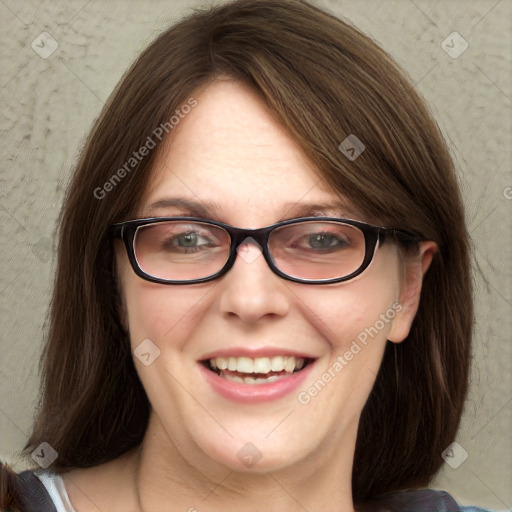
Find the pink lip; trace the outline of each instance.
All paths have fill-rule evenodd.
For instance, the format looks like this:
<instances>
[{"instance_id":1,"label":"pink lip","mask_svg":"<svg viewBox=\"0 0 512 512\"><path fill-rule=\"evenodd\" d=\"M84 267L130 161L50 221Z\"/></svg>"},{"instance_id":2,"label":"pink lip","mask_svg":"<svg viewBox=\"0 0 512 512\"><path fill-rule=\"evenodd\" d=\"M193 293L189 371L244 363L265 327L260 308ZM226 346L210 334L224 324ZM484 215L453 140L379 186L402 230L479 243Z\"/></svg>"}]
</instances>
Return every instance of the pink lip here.
<instances>
[{"instance_id":1,"label":"pink lip","mask_svg":"<svg viewBox=\"0 0 512 512\"><path fill-rule=\"evenodd\" d=\"M294 356L297 358L312 359L316 359L316 356L283 348L275 347L250 348L246 347L234 347L232 348L224 349L209 353L200 358L204 360L214 359L218 357L247 357L251 358L281 356Z\"/></svg>"},{"instance_id":2,"label":"pink lip","mask_svg":"<svg viewBox=\"0 0 512 512\"><path fill-rule=\"evenodd\" d=\"M259 403L278 399L290 393L301 385L311 372L315 362L313 361L305 367L305 368L286 377L270 383L260 384L247 384L230 381L217 375L216 373L208 369L203 364L198 363L201 372L214 391L223 397L229 400L240 403Z\"/></svg>"}]
</instances>

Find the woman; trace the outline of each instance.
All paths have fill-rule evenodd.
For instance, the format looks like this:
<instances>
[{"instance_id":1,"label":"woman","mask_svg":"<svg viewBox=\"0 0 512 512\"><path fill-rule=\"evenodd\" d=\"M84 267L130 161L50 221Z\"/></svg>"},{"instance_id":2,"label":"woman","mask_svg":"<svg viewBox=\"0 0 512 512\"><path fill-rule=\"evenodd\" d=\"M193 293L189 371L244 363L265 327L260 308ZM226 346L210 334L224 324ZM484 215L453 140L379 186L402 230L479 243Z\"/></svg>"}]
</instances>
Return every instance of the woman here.
<instances>
[{"instance_id":1,"label":"woman","mask_svg":"<svg viewBox=\"0 0 512 512\"><path fill-rule=\"evenodd\" d=\"M467 390L473 314L468 241L460 195L448 149L421 99L390 58L366 36L304 1L246 0L199 12L166 31L148 47L121 81L94 127L70 185L61 216L59 259L44 366L42 405L26 449L49 468L17 475L5 471L7 498L19 504L39 499L37 510L113 511L322 510L478 510L459 506L447 493L425 489L444 461L441 454L455 439Z\"/></svg>"}]
</instances>

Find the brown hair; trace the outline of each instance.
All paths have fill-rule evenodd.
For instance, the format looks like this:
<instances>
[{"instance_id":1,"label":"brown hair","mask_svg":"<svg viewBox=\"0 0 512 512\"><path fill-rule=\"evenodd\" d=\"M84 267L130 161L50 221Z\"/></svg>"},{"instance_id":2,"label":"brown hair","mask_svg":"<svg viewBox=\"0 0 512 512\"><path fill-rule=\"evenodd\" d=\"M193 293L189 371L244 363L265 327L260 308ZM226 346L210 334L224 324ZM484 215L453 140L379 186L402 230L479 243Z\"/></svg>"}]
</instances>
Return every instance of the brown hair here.
<instances>
[{"instance_id":1,"label":"brown hair","mask_svg":"<svg viewBox=\"0 0 512 512\"><path fill-rule=\"evenodd\" d=\"M96 465L114 458L141 443L148 420L149 404L133 364L128 336L118 318L112 246L106 234L107 225L130 218L138 209L161 143L110 187L103 187L153 135L196 91L221 74L246 82L259 94L277 120L313 162L326 183L380 223L414 232L438 243L439 249L425 277L419 309L407 339L399 345L388 343L379 374L361 416L353 470L353 500L367 500L390 491L426 486L442 463L441 453L455 438L464 404L469 371L473 313L468 238L460 194L451 157L439 130L418 94L387 54L353 27L302 0L242 0L195 13L164 32L143 52L118 85L93 128L69 186L60 218L57 276L49 316L49 334L42 361L44 383L40 407L26 453L45 440L59 453L53 467L56 471ZM350 162L337 146L350 134L355 134L367 147L358 158ZM98 199L100 187L109 193Z\"/></svg>"}]
</instances>

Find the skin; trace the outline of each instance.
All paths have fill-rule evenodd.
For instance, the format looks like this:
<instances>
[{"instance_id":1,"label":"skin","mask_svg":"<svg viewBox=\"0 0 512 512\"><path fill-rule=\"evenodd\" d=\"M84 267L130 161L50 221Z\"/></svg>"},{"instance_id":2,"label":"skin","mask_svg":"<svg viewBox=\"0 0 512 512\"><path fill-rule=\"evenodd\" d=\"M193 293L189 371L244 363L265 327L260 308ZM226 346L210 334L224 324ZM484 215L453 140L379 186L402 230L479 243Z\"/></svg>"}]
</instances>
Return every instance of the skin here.
<instances>
[{"instance_id":1,"label":"skin","mask_svg":"<svg viewBox=\"0 0 512 512\"><path fill-rule=\"evenodd\" d=\"M245 247L246 254L257 258L250 263L238 256L233 269L220 279L197 285L168 286L144 281L134 274L122 244L116 247L119 278L124 304L121 314L129 330L133 349L149 337L162 353L149 367L135 359L136 367L152 406L149 426L140 448L99 467L71 471L63 476L71 501L77 511L211 511L354 510L350 484L358 421L377 374L387 341L397 343L405 340L418 306L422 279L436 250L434 242L421 242L417 255L404 261L394 244L388 243L379 248L370 267L358 278L346 283L317 286L285 281L272 272L254 244ZM304 203L326 203L340 197L333 194L293 141L274 120L258 97L247 87L234 80L217 80L197 95L198 104L175 129L167 151L162 154L138 217L184 215L189 213L173 207L149 209L153 202L176 195L199 201L216 201L220 210L210 217L238 227L259 228L295 216L295 208ZM346 352L357 335L376 322L397 300L403 309L305 406L299 402L295 391L275 401L258 404L236 404L216 394L199 373L197 360L212 350L246 346L301 350L317 358L316 367L300 390L306 390ZM236 454L248 441L255 445L263 457L249 469ZM328 210L324 214L368 220L346 201L346 212Z\"/></svg>"}]
</instances>

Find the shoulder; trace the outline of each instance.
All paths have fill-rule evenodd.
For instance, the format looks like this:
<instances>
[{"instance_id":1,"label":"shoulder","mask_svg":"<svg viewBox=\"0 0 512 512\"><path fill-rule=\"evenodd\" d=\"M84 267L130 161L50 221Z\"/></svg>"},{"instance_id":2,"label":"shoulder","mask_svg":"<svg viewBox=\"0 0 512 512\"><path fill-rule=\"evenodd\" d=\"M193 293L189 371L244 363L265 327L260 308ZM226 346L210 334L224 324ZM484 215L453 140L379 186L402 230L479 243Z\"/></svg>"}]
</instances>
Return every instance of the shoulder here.
<instances>
[{"instance_id":1,"label":"shoulder","mask_svg":"<svg viewBox=\"0 0 512 512\"><path fill-rule=\"evenodd\" d=\"M18 472L8 465L0 462L0 512L46 512L75 511L86 512L92 510L127 510L136 499L133 488L134 470L134 453L127 453L109 462L88 468L71 468L55 472L49 469L33 468ZM94 504L99 504L98 508Z\"/></svg>"},{"instance_id":2,"label":"shoulder","mask_svg":"<svg viewBox=\"0 0 512 512\"><path fill-rule=\"evenodd\" d=\"M50 470L32 468L19 472L14 471L10 466L0 463L1 484L0 489L0 512L69 512L99 510L95 507L92 507L91 502L80 488L80 486L88 492L89 496L96 496L97 491L107 494L112 494L109 484L112 480L104 477L103 465L94 468L76 469L59 474Z\"/></svg>"},{"instance_id":3,"label":"shoulder","mask_svg":"<svg viewBox=\"0 0 512 512\"><path fill-rule=\"evenodd\" d=\"M381 498L375 501L387 512L492 512L491 510L482 508L477 506L461 506L450 494L443 490L425 489L420 490L406 490L394 492L381 497Z\"/></svg>"},{"instance_id":4,"label":"shoulder","mask_svg":"<svg viewBox=\"0 0 512 512\"><path fill-rule=\"evenodd\" d=\"M0 510L12 512L56 512L53 501L40 479L36 476L35 472L29 470L17 473L7 466L0 462Z\"/></svg>"}]
</instances>

